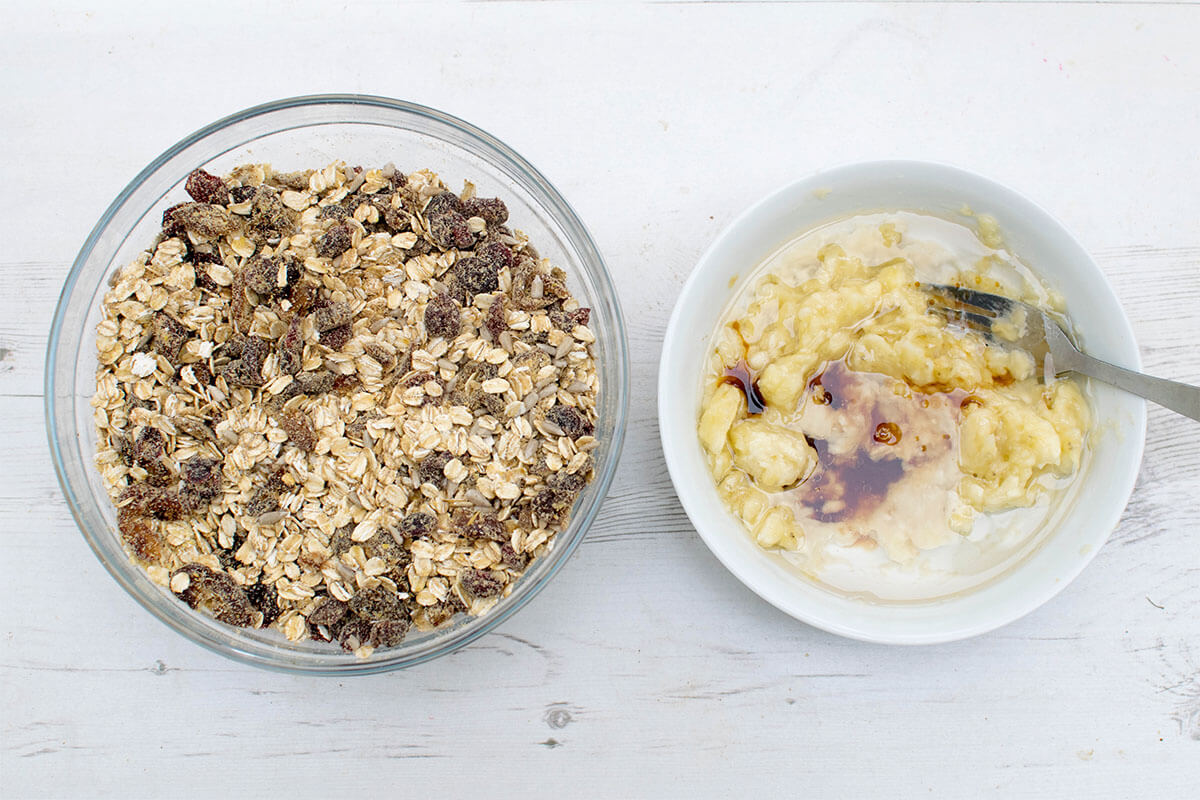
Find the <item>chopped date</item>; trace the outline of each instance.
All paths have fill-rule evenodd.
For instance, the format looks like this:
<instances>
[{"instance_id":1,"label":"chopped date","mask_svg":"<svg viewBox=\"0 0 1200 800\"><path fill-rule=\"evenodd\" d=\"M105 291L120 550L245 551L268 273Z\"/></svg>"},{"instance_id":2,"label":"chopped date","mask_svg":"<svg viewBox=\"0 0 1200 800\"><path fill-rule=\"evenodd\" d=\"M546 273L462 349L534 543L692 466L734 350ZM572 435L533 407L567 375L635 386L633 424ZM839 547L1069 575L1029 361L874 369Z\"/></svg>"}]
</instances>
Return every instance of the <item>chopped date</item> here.
<instances>
[{"instance_id":1,"label":"chopped date","mask_svg":"<svg viewBox=\"0 0 1200 800\"><path fill-rule=\"evenodd\" d=\"M339 643L345 651L352 652L360 647L369 643L371 623L365 620L351 618L347 621L343 622L338 630L337 636Z\"/></svg>"},{"instance_id":2,"label":"chopped date","mask_svg":"<svg viewBox=\"0 0 1200 800\"><path fill-rule=\"evenodd\" d=\"M558 310L552 310L547 313L553 327L566 332L570 333L579 325L587 325L590 318L590 308L581 308L571 312L567 312Z\"/></svg>"},{"instance_id":3,"label":"chopped date","mask_svg":"<svg viewBox=\"0 0 1200 800\"><path fill-rule=\"evenodd\" d=\"M239 333L234 333L222 344L215 350L214 357L219 358L237 359L243 354L246 344L246 335Z\"/></svg>"},{"instance_id":4,"label":"chopped date","mask_svg":"<svg viewBox=\"0 0 1200 800\"><path fill-rule=\"evenodd\" d=\"M408 620L409 612L403 603L395 593L381 586L359 591L348 602L349 610L360 618L373 621L384 620Z\"/></svg>"},{"instance_id":5,"label":"chopped date","mask_svg":"<svg viewBox=\"0 0 1200 800\"><path fill-rule=\"evenodd\" d=\"M415 512L404 517L401 521L399 526L401 534L407 538L416 539L431 536L436 529L437 525L436 519L429 514L422 512Z\"/></svg>"},{"instance_id":6,"label":"chopped date","mask_svg":"<svg viewBox=\"0 0 1200 800\"><path fill-rule=\"evenodd\" d=\"M545 413L546 419L560 428L566 436L574 439L584 435L592 435L594 431L594 424L577 409L569 406L555 405Z\"/></svg>"},{"instance_id":7,"label":"chopped date","mask_svg":"<svg viewBox=\"0 0 1200 800\"><path fill-rule=\"evenodd\" d=\"M179 574L187 574L188 586L177 594L192 608L206 607L216 619L227 624L243 627L253 626L255 622L255 609L245 593L230 576L223 572L218 572L198 563L190 563L171 573L172 584Z\"/></svg>"},{"instance_id":8,"label":"chopped date","mask_svg":"<svg viewBox=\"0 0 1200 800\"><path fill-rule=\"evenodd\" d=\"M233 187L230 191L231 199L232 203L239 204L250 200L256 195L256 188L253 186L244 185Z\"/></svg>"},{"instance_id":9,"label":"chopped date","mask_svg":"<svg viewBox=\"0 0 1200 800\"><path fill-rule=\"evenodd\" d=\"M136 465L144 467L155 462L164 455L166 440L164 434L155 427L146 426L139 429L134 439L132 452L133 460Z\"/></svg>"},{"instance_id":10,"label":"chopped date","mask_svg":"<svg viewBox=\"0 0 1200 800\"><path fill-rule=\"evenodd\" d=\"M168 360L172 365L177 366L180 352L188 337L187 328L179 321L165 311L157 311L154 316L152 325L154 349Z\"/></svg>"},{"instance_id":11,"label":"chopped date","mask_svg":"<svg viewBox=\"0 0 1200 800\"><path fill-rule=\"evenodd\" d=\"M332 391L337 378L331 370L321 369L322 370L300 372L295 377L295 384L303 394L317 395Z\"/></svg>"},{"instance_id":12,"label":"chopped date","mask_svg":"<svg viewBox=\"0 0 1200 800\"><path fill-rule=\"evenodd\" d=\"M396 358L391 352L380 345L373 343L364 344L364 352L379 364L384 372L389 370L396 364Z\"/></svg>"},{"instance_id":13,"label":"chopped date","mask_svg":"<svg viewBox=\"0 0 1200 800\"><path fill-rule=\"evenodd\" d=\"M284 173L275 173L271 176L273 182L290 189L298 191L306 191L309 189L310 179L314 171L310 169Z\"/></svg>"},{"instance_id":14,"label":"chopped date","mask_svg":"<svg viewBox=\"0 0 1200 800\"><path fill-rule=\"evenodd\" d=\"M441 337L450 340L458 336L461 330L461 308L455 300L444 294L438 294L433 296L427 304L424 311L424 319L427 335L431 338Z\"/></svg>"},{"instance_id":15,"label":"chopped date","mask_svg":"<svg viewBox=\"0 0 1200 800\"><path fill-rule=\"evenodd\" d=\"M304 452L312 452L315 448L317 437L312 421L306 413L298 409L281 413L278 418L279 426L287 435L289 442Z\"/></svg>"},{"instance_id":16,"label":"chopped date","mask_svg":"<svg viewBox=\"0 0 1200 800\"><path fill-rule=\"evenodd\" d=\"M335 258L352 247L352 230L348 224L339 224L332 227L322 235L316 244L316 251L319 256L327 258Z\"/></svg>"},{"instance_id":17,"label":"chopped date","mask_svg":"<svg viewBox=\"0 0 1200 800\"><path fill-rule=\"evenodd\" d=\"M430 199L424 210L424 214L428 217L437 216L450 213L454 213L461 214L464 206L458 196L451 192L447 191L443 191Z\"/></svg>"},{"instance_id":18,"label":"chopped date","mask_svg":"<svg viewBox=\"0 0 1200 800\"><path fill-rule=\"evenodd\" d=\"M353 319L353 308L346 302L337 302L319 308L312 313L312 317L315 328L321 333L348 323Z\"/></svg>"},{"instance_id":19,"label":"chopped date","mask_svg":"<svg viewBox=\"0 0 1200 800\"><path fill-rule=\"evenodd\" d=\"M465 568L459 573L460 585L465 592L475 598L486 598L498 595L504 589L504 582L488 572L472 568Z\"/></svg>"},{"instance_id":20,"label":"chopped date","mask_svg":"<svg viewBox=\"0 0 1200 800\"><path fill-rule=\"evenodd\" d=\"M262 296L269 297L274 294L277 271L277 267L272 259L256 258L247 264L242 271L242 284Z\"/></svg>"},{"instance_id":21,"label":"chopped date","mask_svg":"<svg viewBox=\"0 0 1200 800\"><path fill-rule=\"evenodd\" d=\"M332 204L323 207L319 213L318 218L323 219L332 219L339 222L346 219L350 213L345 206L336 204Z\"/></svg>"},{"instance_id":22,"label":"chopped date","mask_svg":"<svg viewBox=\"0 0 1200 800\"><path fill-rule=\"evenodd\" d=\"M200 386L211 386L214 377L210 368L203 362L198 362L191 365L193 377L196 383Z\"/></svg>"},{"instance_id":23,"label":"chopped date","mask_svg":"<svg viewBox=\"0 0 1200 800\"><path fill-rule=\"evenodd\" d=\"M187 491L201 498L210 499L220 494L221 478L221 462L216 459L203 457L197 455L185 461L180 465L183 484Z\"/></svg>"},{"instance_id":24,"label":"chopped date","mask_svg":"<svg viewBox=\"0 0 1200 800\"><path fill-rule=\"evenodd\" d=\"M349 606L344 602L331 597L325 597L313 610L307 617L307 621L311 624L332 627L342 620L349 610Z\"/></svg>"},{"instance_id":25,"label":"chopped date","mask_svg":"<svg viewBox=\"0 0 1200 800\"><path fill-rule=\"evenodd\" d=\"M231 362L221 369L220 373L231 386L239 386L252 388L260 386L265 382L260 371L261 367L246 361L239 359Z\"/></svg>"},{"instance_id":26,"label":"chopped date","mask_svg":"<svg viewBox=\"0 0 1200 800\"><path fill-rule=\"evenodd\" d=\"M307 315L317 307L319 296L319 288L310 281L301 281L291 287L290 299L292 310L296 316L302 317Z\"/></svg>"},{"instance_id":27,"label":"chopped date","mask_svg":"<svg viewBox=\"0 0 1200 800\"><path fill-rule=\"evenodd\" d=\"M332 386L332 391L343 392L348 392L353 390L359 383L357 376L352 373L348 374L340 374L335 376Z\"/></svg>"},{"instance_id":28,"label":"chopped date","mask_svg":"<svg viewBox=\"0 0 1200 800\"><path fill-rule=\"evenodd\" d=\"M577 494L587 485L587 479L582 470L575 473L568 473L564 471L560 471L548 476L545 482L546 486L552 489L571 494Z\"/></svg>"},{"instance_id":29,"label":"chopped date","mask_svg":"<svg viewBox=\"0 0 1200 800\"><path fill-rule=\"evenodd\" d=\"M247 233L250 238L260 244L292 232L296 223L296 214L285 206L275 190L260 185L255 192Z\"/></svg>"},{"instance_id":30,"label":"chopped date","mask_svg":"<svg viewBox=\"0 0 1200 800\"><path fill-rule=\"evenodd\" d=\"M179 225L187 231L209 239L219 238L237 230L238 224L234 216L221 206L204 203L193 202L181 204L169 210L170 218L164 213L164 222L169 224L174 231L174 225Z\"/></svg>"},{"instance_id":31,"label":"chopped date","mask_svg":"<svg viewBox=\"0 0 1200 800\"><path fill-rule=\"evenodd\" d=\"M381 213L384 220L385 225L395 233L401 233L411 230L411 219L407 213L402 210L392 208L390 204L386 204Z\"/></svg>"},{"instance_id":32,"label":"chopped date","mask_svg":"<svg viewBox=\"0 0 1200 800\"><path fill-rule=\"evenodd\" d=\"M251 605L263 614L262 627L270 626L282 613L278 603L278 593L276 588L273 584L259 582L245 589L245 593Z\"/></svg>"},{"instance_id":33,"label":"chopped date","mask_svg":"<svg viewBox=\"0 0 1200 800\"><path fill-rule=\"evenodd\" d=\"M230 192L224 180L199 168L192 171L188 176L185 183L185 191L196 201L202 203L226 205L230 199Z\"/></svg>"},{"instance_id":34,"label":"chopped date","mask_svg":"<svg viewBox=\"0 0 1200 800\"><path fill-rule=\"evenodd\" d=\"M354 529L354 525L348 524L336 530L330 541L330 548L335 556L340 556L357 544L351 537L351 535Z\"/></svg>"},{"instance_id":35,"label":"chopped date","mask_svg":"<svg viewBox=\"0 0 1200 800\"><path fill-rule=\"evenodd\" d=\"M534 348L522 353L513 359L514 368L527 368L531 377L536 377L541 370L552 363L550 356L539 348Z\"/></svg>"},{"instance_id":36,"label":"chopped date","mask_svg":"<svg viewBox=\"0 0 1200 800\"><path fill-rule=\"evenodd\" d=\"M155 563L160 559L162 542L149 519L133 510L129 507L121 508L118 514L118 528L123 542L135 556L144 562Z\"/></svg>"},{"instance_id":37,"label":"chopped date","mask_svg":"<svg viewBox=\"0 0 1200 800\"><path fill-rule=\"evenodd\" d=\"M424 610L425 619L430 625L437 626L441 625L448 621L456 614L466 611L466 607L456 595L451 594L446 600L429 607Z\"/></svg>"},{"instance_id":38,"label":"chopped date","mask_svg":"<svg viewBox=\"0 0 1200 800\"><path fill-rule=\"evenodd\" d=\"M271 474L263 485L255 491L246 507L246 512L249 516L256 517L278 509L280 505L280 497L287 488L282 480L282 471L276 471Z\"/></svg>"},{"instance_id":39,"label":"chopped date","mask_svg":"<svg viewBox=\"0 0 1200 800\"><path fill-rule=\"evenodd\" d=\"M431 483L438 486L444 486L445 482L444 467L454 457L447 451L434 451L420 462L418 469L418 478L420 483Z\"/></svg>"},{"instance_id":40,"label":"chopped date","mask_svg":"<svg viewBox=\"0 0 1200 800\"><path fill-rule=\"evenodd\" d=\"M524 570L528 563L528 557L524 554L518 553L509 542L503 542L500 546L500 562L507 568L515 572L519 572Z\"/></svg>"},{"instance_id":41,"label":"chopped date","mask_svg":"<svg viewBox=\"0 0 1200 800\"><path fill-rule=\"evenodd\" d=\"M244 344L242 348L240 358L230 362L222 369L221 373L229 384L237 386L254 387L260 386L265 382L261 373L263 361L272 348L269 340L256 336L249 336L244 339Z\"/></svg>"},{"instance_id":42,"label":"chopped date","mask_svg":"<svg viewBox=\"0 0 1200 800\"><path fill-rule=\"evenodd\" d=\"M495 515L479 513L465 525L464 533L468 537L474 539L485 539L504 543L510 539L510 535L503 523Z\"/></svg>"}]
</instances>

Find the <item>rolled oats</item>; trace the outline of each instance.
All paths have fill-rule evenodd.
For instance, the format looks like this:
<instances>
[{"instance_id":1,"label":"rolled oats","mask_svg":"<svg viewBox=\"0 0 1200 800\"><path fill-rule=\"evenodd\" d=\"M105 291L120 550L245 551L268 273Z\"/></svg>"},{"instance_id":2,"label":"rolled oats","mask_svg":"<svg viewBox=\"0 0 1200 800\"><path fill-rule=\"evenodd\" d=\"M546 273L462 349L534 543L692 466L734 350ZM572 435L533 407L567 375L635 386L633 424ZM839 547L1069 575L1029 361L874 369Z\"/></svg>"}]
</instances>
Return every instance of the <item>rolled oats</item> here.
<instances>
[{"instance_id":1,"label":"rolled oats","mask_svg":"<svg viewBox=\"0 0 1200 800\"><path fill-rule=\"evenodd\" d=\"M597 381L589 316L567 292L564 273L537 255L521 232L509 230L503 201L477 197L471 185L455 196L433 172L350 168L338 161L319 170L277 174L267 165L240 166L224 179L197 169L185 183L192 200L167 209L156 244L113 275L95 334L99 364L93 414L98 434L97 467L118 510L118 531L128 551L155 582L230 625L275 628L290 640L334 641L360 656L401 642L410 627L429 630L461 613L482 614L510 591L530 562L548 552L592 472Z\"/></svg>"}]
</instances>

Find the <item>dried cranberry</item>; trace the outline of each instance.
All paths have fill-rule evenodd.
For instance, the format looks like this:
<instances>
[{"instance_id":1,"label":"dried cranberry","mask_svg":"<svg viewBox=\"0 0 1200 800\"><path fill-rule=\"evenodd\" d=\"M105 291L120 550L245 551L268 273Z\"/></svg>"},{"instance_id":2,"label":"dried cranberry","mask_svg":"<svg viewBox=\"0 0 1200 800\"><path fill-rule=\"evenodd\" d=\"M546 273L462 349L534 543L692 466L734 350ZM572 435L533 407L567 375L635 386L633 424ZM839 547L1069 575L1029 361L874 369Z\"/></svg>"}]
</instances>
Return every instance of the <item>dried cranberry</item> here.
<instances>
[{"instance_id":1,"label":"dried cranberry","mask_svg":"<svg viewBox=\"0 0 1200 800\"><path fill-rule=\"evenodd\" d=\"M337 351L341 350L353 337L352 325L348 324L344 324L321 332L318 338L321 344L332 350Z\"/></svg>"},{"instance_id":2,"label":"dried cranberry","mask_svg":"<svg viewBox=\"0 0 1200 800\"><path fill-rule=\"evenodd\" d=\"M225 205L230 201L230 192L223 179L198 168L190 173L185 182L185 190L196 202Z\"/></svg>"},{"instance_id":3,"label":"dried cranberry","mask_svg":"<svg viewBox=\"0 0 1200 800\"><path fill-rule=\"evenodd\" d=\"M475 253L478 258L491 265L498 271L505 268L512 268L514 264L514 258L511 249L503 243L497 242L489 242L476 249Z\"/></svg>"},{"instance_id":4,"label":"dried cranberry","mask_svg":"<svg viewBox=\"0 0 1200 800\"><path fill-rule=\"evenodd\" d=\"M453 269L454 278L459 289L465 293L469 302L476 294L495 292L499 286L499 279L497 269L493 264L478 257L468 256L457 261Z\"/></svg>"},{"instance_id":5,"label":"dried cranberry","mask_svg":"<svg viewBox=\"0 0 1200 800\"><path fill-rule=\"evenodd\" d=\"M352 247L352 231L349 225L340 224L332 227L322 235L316 244L316 251L319 256L327 258L335 258Z\"/></svg>"},{"instance_id":6,"label":"dried cranberry","mask_svg":"<svg viewBox=\"0 0 1200 800\"><path fill-rule=\"evenodd\" d=\"M505 300L503 295L497 295L489 308L485 321L485 326L495 341L507 328L507 319L505 305Z\"/></svg>"},{"instance_id":7,"label":"dried cranberry","mask_svg":"<svg viewBox=\"0 0 1200 800\"><path fill-rule=\"evenodd\" d=\"M463 203L462 214L467 217L480 217L489 225L502 225L508 220L508 210L504 202L498 198L471 198Z\"/></svg>"},{"instance_id":8,"label":"dried cranberry","mask_svg":"<svg viewBox=\"0 0 1200 800\"><path fill-rule=\"evenodd\" d=\"M278 342L278 360L280 368L283 372L294 376L302 367L304 341L300 316L293 316L285 332Z\"/></svg>"}]
</instances>

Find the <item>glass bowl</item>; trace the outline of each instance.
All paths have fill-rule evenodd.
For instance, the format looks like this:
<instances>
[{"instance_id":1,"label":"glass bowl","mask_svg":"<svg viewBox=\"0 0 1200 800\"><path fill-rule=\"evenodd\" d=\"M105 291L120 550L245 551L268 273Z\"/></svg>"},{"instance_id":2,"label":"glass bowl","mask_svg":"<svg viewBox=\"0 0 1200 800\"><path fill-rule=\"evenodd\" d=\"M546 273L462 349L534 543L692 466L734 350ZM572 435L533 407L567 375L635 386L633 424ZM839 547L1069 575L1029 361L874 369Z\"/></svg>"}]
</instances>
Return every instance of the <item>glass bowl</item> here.
<instances>
[{"instance_id":1,"label":"glass bowl","mask_svg":"<svg viewBox=\"0 0 1200 800\"><path fill-rule=\"evenodd\" d=\"M175 144L138 174L109 206L86 240L65 282L50 330L45 377L46 421L53 461L65 498L87 542L114 579L146 609L171 628L214 652L257 666L310 674L363 674L414 665L451 652L491 630L527 603L562 568L596 517L615 470L624 433L629 377L624 324L612 280L590 235L568 203L536 169L506 145L472 125L432 109L392 99L351 95L326 95L281 100L245 110L207 126ZM503 197L510 211L510 226L525 231L542 255L567 272L570 286L581 305L591 306L599 385L595 479L579 496L568 529L559 535L551 552L534 562L508 595L482 617L460 616L440 629L410 635L401 645L361 658L324 642L289 642L277 631L234 628L195 611L153 582L126 554L117 535L116 514L94 463L96 436L89 400L94 392L97 363L95 331L108 278L154 241L164 208L187 199L183 187L186 176L198 166L219 175L244 162L269 162L282 171L324 166L335 160L372 167L394 162L400 170L432 169L452 188L465 179L476 183L479 195Z\"/></svg>"}]
</instances>

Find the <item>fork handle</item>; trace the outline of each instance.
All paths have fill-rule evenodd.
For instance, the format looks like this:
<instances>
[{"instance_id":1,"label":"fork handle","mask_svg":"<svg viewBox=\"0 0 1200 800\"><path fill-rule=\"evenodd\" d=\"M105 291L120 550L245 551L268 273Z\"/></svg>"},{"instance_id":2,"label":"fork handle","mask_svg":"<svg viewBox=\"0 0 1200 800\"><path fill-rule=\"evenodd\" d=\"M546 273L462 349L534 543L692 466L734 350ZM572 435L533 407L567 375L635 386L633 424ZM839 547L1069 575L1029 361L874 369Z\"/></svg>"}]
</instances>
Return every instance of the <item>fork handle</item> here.
<instances>
[{"instance_id":1,"label":"fork handle","mask_svg":"<svg viewBox=\"0 0 1200 800\"><path fill-rule=\"evenodd\" d=\"M1071 358L1067 368L1149 400L1194 420L1200 421L1200 387L1151 376L1125 369L1080 352L1076 357Z\"/></svg>"}]
</instances>

